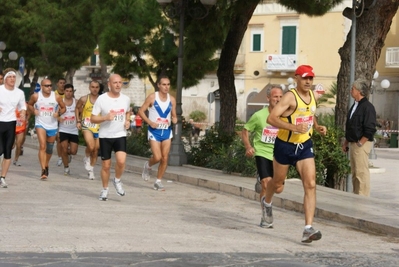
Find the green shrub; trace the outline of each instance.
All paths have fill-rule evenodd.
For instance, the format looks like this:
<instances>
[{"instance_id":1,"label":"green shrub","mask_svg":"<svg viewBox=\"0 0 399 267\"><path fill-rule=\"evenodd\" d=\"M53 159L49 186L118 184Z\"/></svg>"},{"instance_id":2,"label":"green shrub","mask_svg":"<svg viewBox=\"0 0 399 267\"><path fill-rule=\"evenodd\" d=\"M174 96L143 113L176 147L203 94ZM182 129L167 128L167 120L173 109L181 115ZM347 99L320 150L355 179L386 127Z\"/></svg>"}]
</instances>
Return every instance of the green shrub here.
<instances>
[{"instance_id":1,"label":"green shrub","mask_svg":"<svg viewBox=\"0 0 399 267\"><path fill-rule=\"evenodd\" d=\"M235 131L240 131L244 128L245 122L238 119L236 121Z\"/></svg>"},{"instance_id":2,"label":"green shrub","mask_svg":"<svg viewBox=\"0 0 399 267\"><path fill-rule=\"evenodd\" d=\"M147 137L147 133L148 125L144 124L139 132L132 132L132 134L131 135L127 137L127 153L133 155L135 155L143 157L150 157L152 154L149 143Z\"/></svg>"},{"instance_id":3,"label":"green shrub","mask_svg":"<svg viewBox=\"0 0 399 267\"><path fill-rule=\"evenodd\" d=\"M312 138L313 139L316 168L316 176L317 184L323 185L327 187L343 190L347 177L350 172L349 160L346 154L341 151L341 141L344 136L344 131L336 126L335 125L333 113L318 116L318 123L327 127L328 131L326 136L321 136L319 133L315 132Z\"/></svg>"},{"instance_id":4,"label":"green shrub","mask_svg":"<svg viewBox=\"0 0 399 267\"><path fill-rule=\"evenodd\" d=\"M190 146L185 143L185 147L189 164L202 167L221 170L225 173L240 173L242 176L255 177L257 172L255 159L245 157L245 148L239 135L224 135L220 136L216 128L217 124L215 126L207 130L205 135L199 142L198 146ZM317 184L343 190L347 175L350 171L349 162L345 154L341 152L341 139L344 135L343 131L335 126L334 121L334 115L323 115L318 118L319 124L328 127L327 136L321 136L315 130L312 138L315 155L316 173L316 180ZM145 125L140 133L132 134L128 139L128 153L145 157L149 157L151 153L147 137L147 126ZM291 166L287 175L288 178L300 178L295 168Z\"/></svg>"},{"instance_id":5,"label":"green shrub","mask_svg":"<svg viewBox=\"0 0 399 267\"><path fill-rule=\"evenodd\" d=\"M189 117L191 120L192 118L194 122L200 122L204 121L207 117L205 113L199 110L194 110L196 111L192 111L189 115Z\"/></svg>"},{"instance_id":6,"label":"green shrub","mask_svg":"<svg viewBox=\"0 0 399 267\"><path fill-rule=\"evenodd\" d=\"M240 138L235 135L232 136L228 135L220 136L213 126L207 132L202 140L200 140L199 145L191 147L189 151L187 151L188 157L188 163L196 166L200 166L208 168L221 170L226 173L240 173L244 176L255 176L256 172L256 168L254 159L245 157L245 148Z\"/></svg>"},{"instance_id":7,"label":"green shrub","mask_svg":"<svg viewBox=\"0 0 399 267\"><path fill-rule=\"evenodd\" d=\"M182 117L182 136L188 138L190 135L192 129L190 128L192 127L190 123L186 120L184 116L180 116Z\"/></svg>"}]
</instances>

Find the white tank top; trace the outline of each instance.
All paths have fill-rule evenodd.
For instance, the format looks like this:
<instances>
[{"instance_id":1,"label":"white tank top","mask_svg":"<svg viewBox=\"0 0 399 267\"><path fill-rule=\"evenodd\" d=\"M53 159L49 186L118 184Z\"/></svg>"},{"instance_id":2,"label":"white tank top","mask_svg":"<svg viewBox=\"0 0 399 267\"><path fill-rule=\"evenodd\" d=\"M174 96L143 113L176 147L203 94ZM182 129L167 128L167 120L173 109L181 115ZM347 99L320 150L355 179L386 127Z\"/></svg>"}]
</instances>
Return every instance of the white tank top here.
<instances>
[{"instance_id":1,"label":"white tank top","mask_svg":"<svg viewBox=\"0 0 399 267\"><path fill-rule=\"evenodd\" d=\"M169 94L167 94L167 98L166 101L162 102L159 97L159 92L155 92L155 99L154 103L149 109L149 119L154 122L158 123L158 129L166 129L170 126L171 122L171 115L172 105L171 103Z\"/></svg>"},{"instance_id":2,"label":"white tank top","mask_svg":"<svg viewBox=\"0 0 399 267\"><path fill-rule=\"evenodd\" d=\"M52 91L49 97L45 98L40 90L38 93L38 98L36 104L35 102L35 107L39 112L39 116L38 114L35 118L35 125L39 125L43 127L44 129L49 130L53 130L58 128L58 123L57 119L53 116L55 112L58 112L58 104L56 100L55 93Z\"/></svg>"},{"instance_id":3,"label":"white tank top","mask_svg":"<svg viewBox=\"0 0 399 267\"><path fill-rule=\"evenodd\" d=\"M78 130L76 126L76 120L75 113L76 101L73 97L72 101L73 100L72 104L70 106L66 106L66 112L60 116L63 120L64 121L59 123L59 132L67 133L69 134L78 135ZM65 97L64 99L63 98L65 104Z\"/></svg>"}]
</instances>

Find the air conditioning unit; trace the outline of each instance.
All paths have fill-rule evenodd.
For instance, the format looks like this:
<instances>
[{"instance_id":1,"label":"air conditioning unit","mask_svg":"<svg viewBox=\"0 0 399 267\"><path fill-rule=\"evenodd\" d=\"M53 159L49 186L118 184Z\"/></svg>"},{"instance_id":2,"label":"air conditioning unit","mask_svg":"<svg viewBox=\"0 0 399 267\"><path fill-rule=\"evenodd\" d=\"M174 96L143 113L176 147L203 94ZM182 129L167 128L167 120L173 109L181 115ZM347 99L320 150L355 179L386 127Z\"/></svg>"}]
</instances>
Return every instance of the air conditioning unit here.
<instances>
[{"instance_id":1,"label":"air conditioning unit","mask_svg":"<svg viewBox=\"0 0 399 267\"><path fill-rule=\"evenodd\" d=\"M264 61L264 69L268 71L294 71L297 67L297 56L295 55L284 55L274 54L270 54L265 56Z\"/></svg>"}]
</instances>

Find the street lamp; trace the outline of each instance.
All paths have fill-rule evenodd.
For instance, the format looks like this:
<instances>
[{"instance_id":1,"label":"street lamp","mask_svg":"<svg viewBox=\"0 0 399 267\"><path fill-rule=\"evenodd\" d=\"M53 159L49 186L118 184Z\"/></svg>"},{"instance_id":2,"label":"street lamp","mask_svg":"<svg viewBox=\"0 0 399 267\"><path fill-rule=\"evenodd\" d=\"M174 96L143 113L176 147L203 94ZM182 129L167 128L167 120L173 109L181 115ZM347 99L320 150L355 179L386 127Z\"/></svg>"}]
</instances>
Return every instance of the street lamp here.
<instances>
[{"instance_id":1,"label":"street lamp","mask_svg":"<svg viewBox=\"0 0 399 267\"><path fill-rule=\"evenodd\" d=\"M1 41L0 42L0 72L4 71L3 70L3 51L5 51L6 47L6 46L5 42ZM8 56L9 60L16 60L18 58L18 54L14 51L11 51Z\"/></svg>"},{"instance_id":2,"label":"street lamp","mask_svg":"<svg viewBox=\"0 0 399 267\"><path fill-rule=\"evenodd\" d=\"M290 90L296 88L295 82L293 78L291 77L290 76L287 80L288 84L288 90Z\"/></svg>"},{"instance_id":3,"label":"street lamp","mask_svg":"<svg viewBox=\"0 0 399 267\"><path fill-rule=\"evenodd\" d=\"M179 17L179 34L178 57L177 87L176 96L176 110L178 122L174 127L173 131L174 135L172 142L169 158L169 165L174 166L181 166L187 162L187 157L185 153L184 146L181 139L182 135L182 90L183 68L184 38L183 38L185 19L186 11L193 19L202 19L208 15L209 8L216 4L216 0L199 0L202 4L202 8L198 6L192 7L189 6L189 0L156 0L162 6L165 15L170 18L175 18Z\"/></svg>"},{"instance_id":4,"label":"street lamp","mask_svg":"<svg viewBox=\"0 0 399 267\"><path fill-rule=\"evenodd\" d=\"M4 42L0 41L0 72L4 71L3 70L2 65L3 60L2 57L2 53L6 48L6 44Z\"/></svg>"}]
</instances>

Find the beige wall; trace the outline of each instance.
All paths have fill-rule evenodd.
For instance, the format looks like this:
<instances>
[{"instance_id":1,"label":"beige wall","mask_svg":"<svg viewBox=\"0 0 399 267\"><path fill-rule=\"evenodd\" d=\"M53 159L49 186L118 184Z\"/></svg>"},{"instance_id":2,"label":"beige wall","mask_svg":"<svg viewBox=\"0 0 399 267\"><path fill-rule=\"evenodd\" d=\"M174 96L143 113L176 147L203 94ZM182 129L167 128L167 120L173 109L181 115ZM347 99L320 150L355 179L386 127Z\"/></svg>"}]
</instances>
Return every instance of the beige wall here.
<instances>
[{"instance_id":1,"label":"beige wall","mask_svg":"<svg viewBox=\"0 0 399 267\"><path fill-rule=\"evenodd\" d=\"M267 4L259 5L250 21L248 29L245 35L238 55L244 59L243 67L236 73L237 103L237 117L242 120L246 120L247 114L247 100L249 95L254 92L260 92L268 82L287 85L287 78L293 77L293 70L283 75L279 72L268 73L264 61L268 54L281 54L281 28L284 23L297 25L297 65L306 64L313 66L316 76L313 84L322 84L326 91L336 79L340 66L341 61L338 52L339 48L343 46L352 23L342 15L343 8L352 6L352 0L347 0L332 11L321 17L310 17L289 11L277 4ZM381 76L377 79L377 83L384 79L390 79L391 87L384 93L375 94L372 101L380 117L394 119L397 130L399 94L399 68L385 68L385 56L386 48L384 48L376 67ZM210 75L196 87L183 90L183 112L186 117L192 110L208 110L208 119L210 124L214 123L215 104L207 104L206 97L208 93L218 89L216 76ZM387 47L399 47L399 19L397 15L393 21L390 31L385 42ZM259 52L250 52L251 44L251 30L263 28L263 50ZM323 111L331 112L332 106L324 109ZM259 71L259 75L254 75L255 71Z\"/></svg>"},{"instance_id":2,"label":"beige wall","mask_svg":"<svg viewBox=\"0 0 399 267\"><path fill-rule=\"evenodd\" d=\"M291 23L297 26L297 65L306 64L313 66L316 76L313 84L322 84L326 91L336 79L340 66L341 61L338 52L339 48L343 46L352 23L342 15L342 10L347 6L351 7L352 1L346 1L345 3L337 7L332 11L321 17L309 17L305 15L299 15L276 4L259 5L249 24L242 46L242 51L245 55L245 70L243 74L245 78L245 96L238 105L245 105L246 97L255 90L260 90L268 83L287 84L287 78L292 77L294 72L287 72L285 76L278 72L269 73L264 67L264 61L267 54L281 54L281 26L285 23ZM391 82L391 86L385 93L379 92L371 100L375 106L379 116L383 118L394 118L396 124L398 120L399 86L399 68L385 68L385 61L386 47L399 47L399 19L397 15L393 21L379 60L376 67L380 75L377 81L377 87L381 80L387 79ZM251 29L263 27L263 35L264 44L262 52L251 52ZM256 70L260 72L258 76L253 75ZM239 117L245 117L245 114L238 114ZM331 111L328 107L325 111Z\"/></svg>"},{"instance_id":3,"label":"beige wall","mask_svg":"<svg viewBox=\"0 0 399 267\"><path fill-rule=\"evenodd\" d=\"M268 54L281 54L281 30L282 24L287 25L297 25L297 42L296 46L297 52L297 66L303 64L308 64L314 67L316 77L314 81L315 84L321 83L327 91L331 84L336 78L340 64L340 58L337 50L343 45L350 23L342 16L341 12L331 12L322 17L310 17L293 13L282 12L284 13L260 14L254 15L249 24L249 26L242 45L246 61L244 74L246 78L245 85L245 93L247 96L255 89L260 90L268 83L287 84L287 78L293 77L293 71L287 72L285 76L278 72L269 73L265 66L264 60ZM262 52L251 52L251 30L255 28L257 29L263 27L263 34L264 44ZM255 76L253 71L259 71L259 75Z\"/></svg>"}]
</instances>

